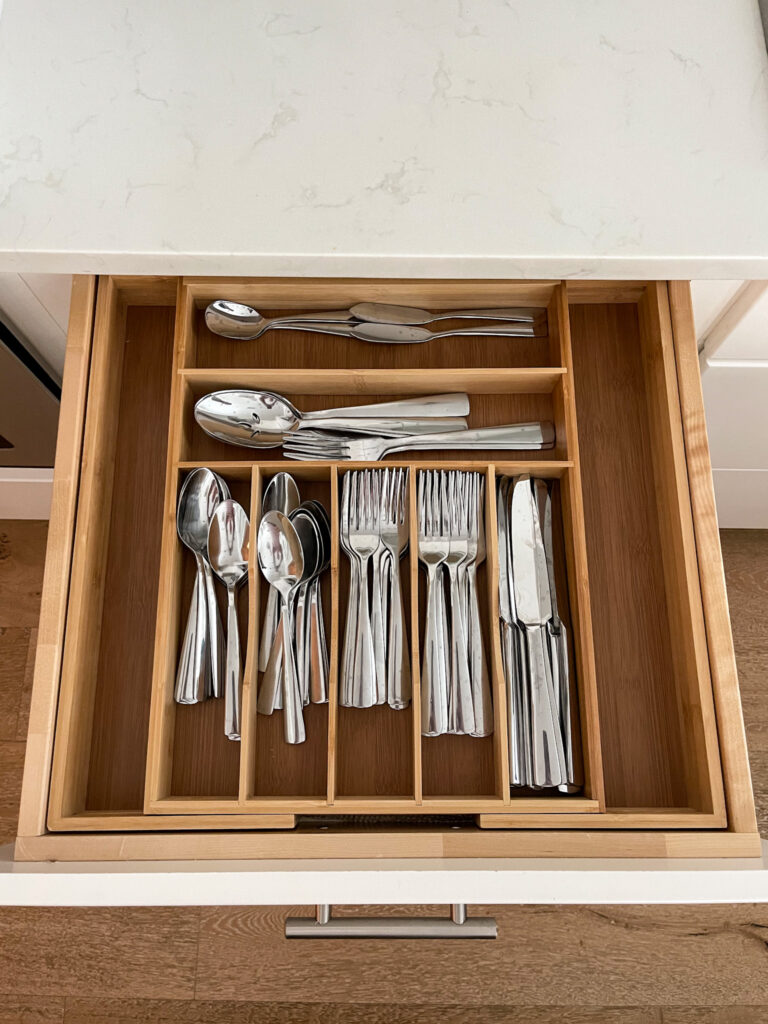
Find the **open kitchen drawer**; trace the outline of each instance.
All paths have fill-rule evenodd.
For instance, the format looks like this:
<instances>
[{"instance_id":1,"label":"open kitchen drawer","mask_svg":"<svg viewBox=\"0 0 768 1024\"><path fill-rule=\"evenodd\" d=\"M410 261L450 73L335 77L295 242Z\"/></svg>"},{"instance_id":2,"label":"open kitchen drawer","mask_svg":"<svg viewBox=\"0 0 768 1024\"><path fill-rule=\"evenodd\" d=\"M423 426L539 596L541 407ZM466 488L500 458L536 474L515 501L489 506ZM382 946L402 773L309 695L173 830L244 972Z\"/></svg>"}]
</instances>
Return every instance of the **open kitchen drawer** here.
<instances>
[{"instance_id":1,"label":"open kitchen drawer","mask_svg":"<svg viewBox=\"0 0 768 1024\"><path fill-rule=\"evenodd\" d=\"M22 860L169 860L267 858L753 857L759 849L721 563L688 286L682 283L119 278L75 278L32 709L16 858ZM196 396L224 387L269 387L308 409L410 395L466 390L471 398L470 426L538 419L555 422L556 447L544 452L411 453L403 465L470 465L486 474L488 559L484 572L484 627L493 680L495 731L487 738L421 736L419 704L420 618L417 559L406 557L415 699L409 711L339 707L337 660L348 576L335 542L325 601L331 653L330 702L308 708L306 744L291 748L282 743L280 718L256 716L256 649L264 592L252 551L249 596L240 600L241 630L246 642L242 744L224 738L222 701L182 707L172 700L176 660L191 584L191 566L175 536L175 509L180 481L188 468L208 464L222 474L257 526L263 482L280 466L280 452L230 448L202 434L191 417ZM506 698L498 636L495 476L528 471L555 481L559 573L566 579L586 784L579 795L509 793ZM547 309L547 336L535 339L462 338L402 346L372 344L308 333L274 331L253 342L228 341L207 332L202 310L216 296L246 301L269 315L289 310L338 309L368 298L435 309L521 305ZM338 521L340 465L290 463L307 494L321 498Z\"/></svg>"}]
</instances>

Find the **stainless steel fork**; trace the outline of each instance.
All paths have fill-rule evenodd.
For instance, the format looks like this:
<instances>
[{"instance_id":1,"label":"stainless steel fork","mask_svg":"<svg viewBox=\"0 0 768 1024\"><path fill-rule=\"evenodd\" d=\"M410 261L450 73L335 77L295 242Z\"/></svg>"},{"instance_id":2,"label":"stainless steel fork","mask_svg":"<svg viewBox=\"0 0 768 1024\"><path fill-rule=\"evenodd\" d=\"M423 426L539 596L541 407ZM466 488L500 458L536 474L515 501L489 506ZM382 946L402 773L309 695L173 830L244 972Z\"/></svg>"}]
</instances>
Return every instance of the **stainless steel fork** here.
<instances>
[{"instance_id":1,"label":"stainless steel fork","mask_svg":"<svg viewBox=\"0 0 768 1024\"><path fill-rule=\"evenodd\" d=\"M427 604L422 671L421 703L422 709L422 734L429 736L440 735L448 731L448 690L449 668L447 657L448 643L448 630L445 610L441 567L448 555L449 547L447 540L443 538L438 519L440 500L441 472L422 471L419 475L419 558L427 573Z\"/></svg>"},{"instance_id":2,"label":"stainless steel fork","mask_svg":"<svg viewBox=\"0 0 768 1024\"><path fill-rule=\"evenodd\" d=\"M406 644L405 613L403 602L400 569L400 561L408 544L408 507L407 498L408 468L400 468L391 472L387 477L389 484L386 500L382 502L379 529L381 541L387 555L389 571L389 587L383 589L388 595L388 614L386 700L393 709L402 709L410 705L411 691L410 659Z\"/></svg>"}]
</instances>

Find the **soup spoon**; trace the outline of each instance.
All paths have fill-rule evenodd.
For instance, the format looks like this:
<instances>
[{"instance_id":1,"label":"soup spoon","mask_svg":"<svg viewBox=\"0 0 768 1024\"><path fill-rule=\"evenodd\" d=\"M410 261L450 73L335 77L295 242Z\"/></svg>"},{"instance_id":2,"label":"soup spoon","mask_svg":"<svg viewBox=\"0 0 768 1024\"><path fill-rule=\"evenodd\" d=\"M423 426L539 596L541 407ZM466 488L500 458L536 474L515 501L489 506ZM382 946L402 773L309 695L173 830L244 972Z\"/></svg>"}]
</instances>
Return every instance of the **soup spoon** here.
<instances>
[{"instance_id":1,"label":"soup spoon","mask_svg":"<svg viewBox=\"0 0 768 1024\"><path fill-rule=\"evenodd\" d=\"M284 396L266 390L225 390L211 393L200 398L194 406L194 419L209 436L226 443L253 448L271 448L280 446L285 435L306 427L317 427L329 430L345 430L382 436L395 436L417 432L467 429L463 417L469 413L469 400L466 394L439 395L302 413ZM426 425L421 422L422 417L430 420Z\"/></svg>"},{"instance_id":2,"label":"soup spoon","mask_svg":"<svg viewBox=\"0 0 768 1024\"><path fill-rule=\"evenodd\" d=\"M196 563L196 577L178 666L175 689L175 701L184 704L193 704L205 700L209 693L211 680L211 631L216 623L210 623L206 581L206 561L209 524L222 496L217 476L207 468L200 468L188 474L180 491L177 510L177 532L184 545L194 554Z\"/></svg>"},{"instance_id":3,"label":"soup spoon","mask_svg":"<svg viewBox=\"0 0 768 1024\"><path fill-rule=\"evenodd\" d=\"M298 313L288 317L266 318L258 311L249 305L222 299L218 299L208 305L205 314L207 328L217 335L237 340L254 340L270 329L300 329L316 331L322 328L323 323L345 323L355 319L350 310L332 311L323 311L312 313Z\"/></svg>"}]
</instances>

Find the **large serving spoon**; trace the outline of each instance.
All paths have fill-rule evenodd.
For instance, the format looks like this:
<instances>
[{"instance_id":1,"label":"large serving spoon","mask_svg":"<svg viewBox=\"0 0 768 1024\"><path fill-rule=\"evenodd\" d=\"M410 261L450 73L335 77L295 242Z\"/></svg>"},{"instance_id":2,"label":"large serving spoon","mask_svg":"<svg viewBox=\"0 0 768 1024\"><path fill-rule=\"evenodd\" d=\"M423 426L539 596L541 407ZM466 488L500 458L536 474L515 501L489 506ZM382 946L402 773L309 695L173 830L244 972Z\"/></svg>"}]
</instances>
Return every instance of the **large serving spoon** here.
<instances>
[{"instance_id":1,"label":"large serving spoon","mask_svg":"<svg viewBox=\"0 0 768 1024\"><path fill-rule=\"evenodd\" d=\"M178 666L175 689L175 701L184 704L193 704L205 700L210 690L211 655L205 565L210 521L222 497L217 476L207 468L200 468L188 474L180 491L177 510L177 532L182 542L194 555L196 562L196 577Z\"/></svg>"},{"instance_id":2,"label":"large serving spoon","mask_svg":"<svg viewBox=\"0 0 768 1024\"><path fill-rule=\"evenodd\" d=\"M208 548L212 567L227 589L227 634L225 688L225 733L230 740L240 740L242 669L239 632L236 604L236 589L247 579L249 542L249 521L245 510L235 501L228 499L219 504L215 511L209 527Z\"/></svg>"},{"instance_id":3,"label":"large serving spoon","mask_svg":"<svg viewBox=\"0 0 768 1024\"><path fill-rule=\"evenodd\" d=\"M292 640L294 635L292 605L293 593L300 582L304 572L304 559L302 545L296 529L287 517L278 511L271 511L263 517L259 526L257 541L257 551L260 568L267 581L277 589L282 600L284 736L288 744L301 744L306 738L301 697L298 685L294 650Z\"/></svg>"},{"instance_id":4,"label":"large serving spoon","mask_svg":"<svg viewBox=\"0 0 768 1024\"><path fill-rule=\"evenodd\" d=\"M206 326L215 334L235 340L254 340L270 329L293 329L318 330L322 328L323 323L344 323L355 319L350 310L332 311L323 311L312 313L298 313L288 317L266 318L254 308L246 304L221 299L213 301L206 309L205 316Z\"/></svg>"},{"instance_id":5,"label":"large serving spoon","mask_svg":"<svg viewBox=\"0 0 768 1024\"><path fill-rule=\"evenodd\" d=\"M284 471L274 475L265 489L262 501L262 515L274 510L280 511L287 516L299 506L301 501L298 487L293 477ZM278 592L270 586L268 592L267 602L260 640L258 668L262 673L266 670L276 633L278 620Z\"/></svg>"},{"instance_id":6,"label":"large serving spoon","mask_svg":"<svg viewBox=\"0 0 768 1024\"><path fill-rule=\"evenodd\" d=\"M455 310L445 310L437 313L417 308L376 302L362 302L352 306L350 311L358 320L394 325L424 325L444 319L495 319L518 323L535 323L547 315L544 309L523 307Z\"/></svg>"},{"instance_id":7,"label":"large serving spoon","mask_svg":"<svg viewBox=\"0 0 768 1024\"><path fill-rule=\"evenodd\" d=\"M321 427L328 430L344 430L381 436L397 436L416 432L457 431L466 429L464 418L469 412L469 400L466 394L440 395L302 413L284 396L265 390L228 390L210 393L197 400L194 410L195 421L210 436L226 443L253 448L271 448L280 446L285 435L305 427ZM429 424L423 424L421 417L429 419ZM416 431L410 429L415 423L420 429Z\"/></svg>"}]
</instances>

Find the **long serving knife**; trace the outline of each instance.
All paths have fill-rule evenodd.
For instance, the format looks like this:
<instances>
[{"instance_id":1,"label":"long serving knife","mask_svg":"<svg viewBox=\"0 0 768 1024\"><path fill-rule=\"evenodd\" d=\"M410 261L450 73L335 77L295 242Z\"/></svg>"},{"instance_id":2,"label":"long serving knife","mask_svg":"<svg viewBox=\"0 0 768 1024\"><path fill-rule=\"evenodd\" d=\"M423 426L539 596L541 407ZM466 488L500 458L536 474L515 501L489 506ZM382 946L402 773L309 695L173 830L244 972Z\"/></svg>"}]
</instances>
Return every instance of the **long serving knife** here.
<instances>
[{"instance_id":1,"label":"long serving knife","mask_svg":"<svg viewBox=\"0 0 768 1024\"><path fill-rule=\"evenodd\" d=\"M569 665L568 640L566 627L559 615L557 601L557 590L554 569L552 522L552 501L550 489L546 481L537 478L534 485L545 555L552 614L548 626L548 636L555 695L563 735L567 781L559 787L563 792L572 793L578 791L583 783L581 767L576 758L573 740L575 696L572 692Z\"/></svg>"},{"instance_id":2,"label":"long serving knife","mask_svg":"<svg viewBox=\"0 0 768 1024\"><path fill-rule=\"evenodd\" d=\"M552 612L546 570L546 561L536 505L529 475L518 477L514 485L511 504L510 527L513 567L513 585L517 620L524 632L525 649L527 653L530 686L532 755L530 784L536 787L557 787L567 782L565 756L546 639L547 625Z\"/></svg>"}]
</instances>

